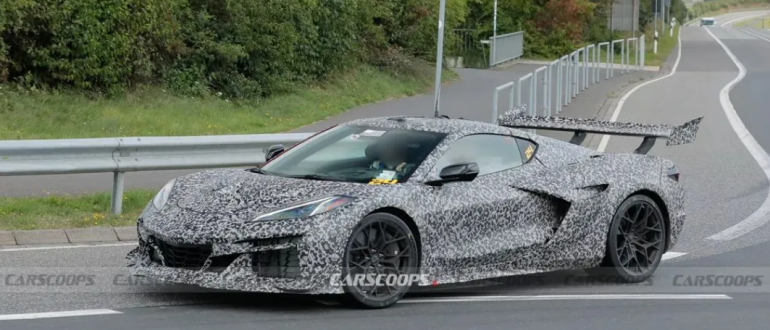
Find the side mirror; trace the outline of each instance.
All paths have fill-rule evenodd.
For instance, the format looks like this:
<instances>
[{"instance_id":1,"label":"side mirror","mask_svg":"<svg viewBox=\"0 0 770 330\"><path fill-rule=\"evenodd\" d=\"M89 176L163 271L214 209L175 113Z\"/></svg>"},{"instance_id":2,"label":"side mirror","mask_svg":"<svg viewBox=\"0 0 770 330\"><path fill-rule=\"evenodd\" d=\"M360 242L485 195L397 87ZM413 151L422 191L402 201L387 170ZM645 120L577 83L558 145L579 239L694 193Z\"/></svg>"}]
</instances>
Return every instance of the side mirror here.
<instances>
[{"instance_id":1,"label":"side mirror","mask_svg":"<svg viewBox=\"0 0 770 330\"><path fill-rule=\"evenodd\" d=\"M276 145L274 145L269 147L266 152L265 155L266 161L270 161L271 160L280 154L285 150L284 146L280 144Z\"/></svg>"},{"instance_id":2,"label":"side mirror","mask_svg":"<svg viewBox=\"0 0 770 330\"><path fill-rule=\"evenodd\" d=\"M479 168L477 163L473 162L469 163L461 163L448 166L442 169L439 175L441 179L426 182L427 185L438 186L451 182L458 182L462 181L469 182L474 180L479 175Z\"/></svg>"}]
</instances>

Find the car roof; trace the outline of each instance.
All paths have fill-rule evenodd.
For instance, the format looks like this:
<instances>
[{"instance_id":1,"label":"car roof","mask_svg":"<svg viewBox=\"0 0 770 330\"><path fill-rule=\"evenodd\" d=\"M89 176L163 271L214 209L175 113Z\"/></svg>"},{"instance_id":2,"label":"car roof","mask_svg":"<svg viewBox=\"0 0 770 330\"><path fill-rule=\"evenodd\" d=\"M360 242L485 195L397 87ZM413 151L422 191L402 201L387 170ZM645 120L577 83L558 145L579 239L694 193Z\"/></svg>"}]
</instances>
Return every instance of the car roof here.
<instances>
[{"instance_id":1,"label":"car roof","mask_svg":"<svg viewBox=\"0 0 770 330\"><path fill-rule=\"evenodd\" d=\"M525 135L522 131L493 124L465 119L441 117L391 116L393 117L378 117L353 120L340 125L369 126L396 129L403 129L423 131L447 134L458 134L463 135L484 133L493 134L501 134L508 135L513 134L519 136Z\"/></svg>"}]
</instances>

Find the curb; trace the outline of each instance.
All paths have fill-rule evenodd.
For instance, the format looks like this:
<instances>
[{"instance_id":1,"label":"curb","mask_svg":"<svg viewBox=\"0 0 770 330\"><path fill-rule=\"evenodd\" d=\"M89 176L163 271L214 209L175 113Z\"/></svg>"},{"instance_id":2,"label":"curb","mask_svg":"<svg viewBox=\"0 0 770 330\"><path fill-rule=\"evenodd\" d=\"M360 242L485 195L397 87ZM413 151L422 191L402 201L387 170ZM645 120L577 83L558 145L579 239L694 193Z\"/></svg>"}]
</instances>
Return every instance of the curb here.
<instances>
[{"instance_id":1,"label":"curb","mask_svg":"<svg viewBox=\"0 0 770 330\"><path fill-rule=\"evenodd\" d=\"M0 246L27 245L56 244L87 243L97 243L112 242L133 241L137 240L136 228L132 226L124 227L99 227L68 229L42 230L4 231L0 231Z\"/></svg>"}]
</instances>

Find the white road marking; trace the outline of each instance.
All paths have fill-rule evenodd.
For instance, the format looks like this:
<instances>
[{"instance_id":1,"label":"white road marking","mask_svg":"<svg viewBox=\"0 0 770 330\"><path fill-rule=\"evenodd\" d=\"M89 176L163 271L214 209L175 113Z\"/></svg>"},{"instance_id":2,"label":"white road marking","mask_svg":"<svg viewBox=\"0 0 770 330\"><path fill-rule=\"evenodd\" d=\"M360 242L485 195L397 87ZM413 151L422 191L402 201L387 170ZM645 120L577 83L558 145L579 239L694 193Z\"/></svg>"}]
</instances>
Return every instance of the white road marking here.
<instances>
[{"instance_id":1,"label":"white road marking","mask_svg":"<svg viewBox=\"0 0 770 330\"><path fill-rule=\"evenodd\" d=\"M711 300L729 300L734 299L727 295L721 294L589 294L585 295L545 295L523 296L474 296L458 297L415 299L403 299L397 303L431 303L454 302L484 302L507 301L543 301L566 300L702 300L706 299Z\"/></svg>"},{"instance_id":2,"label":"white road marking","mask_svg":"<svg viewBox=\"0 0 770 330\"><path fill-rule=\"evenodd\" d=\"M127 242L125 243L114 243L104 244L82 245L72 245L50 246L24 247L22 248L0 248L0 253L5 252L35 251L38 250L55 250L64 249L87 248L114 247L125 246L134 246L138 244L137 242Z\"/></svg>"},{"instance_id":3,"label":"white road marking","mask_svg":"<svg viewBox=\"0 0 770 330\"><path fill-rule=\"evenodd\" d=\"M745 146L763 171L769 182L770 180L770 156L756 141L746 128L736 112L733 105L730 100L729 93L733 87L745 77L746 73L746 69L729 48L710 31L705 29L711 36L724 50L738 68L739 72L738 76L722 88L719 96L722 107L729 122L741 141ZM706 239L722 241L728 241L749 233L770 221L770 191L764 202L757 210L744 220L714 235L707 237Z\"/></svg>"},{"instance_id":4,"label":"white road marking","mask_svg":"<svg viewBox=\"0 0 770 330\"><path fill-rule=\"evenodd\" d=\"M675 258L686 255L688 253L676 252L667 252L665 253L664 253L661 259L662 260L667 260Z\"/></svg>"},{"instance_id":5,"label":"white road marking","mask_svg":"<svg viewBox=\"0 0 770 330\"><path fill-rule=\"evenodd\" d=\"M680 28L677 36L678 40L678 51L677 58L671 72L664 76L643 83L635 87L628 92L622 97L618 103L610 120L611 122L615 122L619 116L623 106L628 98L636 91L641 88L647 85L670 77L675 74L677 69L680 62L682 51L681 32L681 28ZM599 145L596 151L604 152L610 139L610 135L604 135L601 140Z\"/></svg>"},{"instance_id":6,"label":"white road marking","mask_svg":"<svg viewBox=\"0 0 770 330\"><path fill-rule=\"evenodd\" d=\"M0 315L0 321L19 320L41 319L46 318L58 318L67 317L88 316L101 315L122 314L124 313L108 309L97 309L95 310L82 310L68 311L54 312L38 313L14 314Z\"/></svg>"},{"instance_id":7,"label":"white road marking","mask_svg":"<svg viewBox=\"0 0 770 330\"><path fill-rule=\"evenodd\" d=\"M761 16L767 15L769 13L765 12L761 12L763 13L755 14L747 16L740 17L736 19L731 20L721 24L720 26L725 27L723 26L728 26L733 23L737 21L742 21L750 19Z\"/></svg>"},{"instance_id":8,"label":"white road marking","mask_svg":"<svg viewBox=\"0 0 770 330\"><path fill-rule=\"evenodd\" d=\"M761 39L765 41L770 42L770 39L768 39L762 36L756 34L745 29L741 28L742 29L738 29L742 32L757 38Z\"/></svg>"}]
</instances>

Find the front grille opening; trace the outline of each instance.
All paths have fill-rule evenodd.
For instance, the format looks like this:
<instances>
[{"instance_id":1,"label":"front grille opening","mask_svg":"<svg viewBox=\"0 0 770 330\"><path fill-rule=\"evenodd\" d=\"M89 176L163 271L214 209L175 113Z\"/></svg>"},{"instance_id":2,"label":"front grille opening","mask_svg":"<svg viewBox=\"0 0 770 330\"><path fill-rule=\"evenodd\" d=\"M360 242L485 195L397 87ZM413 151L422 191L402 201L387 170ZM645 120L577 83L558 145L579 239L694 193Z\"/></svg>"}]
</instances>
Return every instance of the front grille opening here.
<instances>
[{"instance_id":1,"label":"front grille opening","mask_svg":"<svg viewBox=\"0 0 770 330\"><path fill-rule=\"evenodd\" d=\"M213 257L211 259L211 263L206 271L210 272L221 273L227 269L241 254L231 254L233 255L228 255Z\"/></svg>"},{"instance_id":2,"label":"front grille opening","mask_svg":"<svg viewBox=\"0 0 770 330\"><path fill-rule=\"evenodd\" d=\"M300 276L299 253L296 248L286 248L288 249L273 250L251 253L252 259L252 271L256 273L261 277L280 278L295 278Z\"/></svg>"},{"instance_id":3,"label":"front grille opening","mask_svg":"<svg viewBox=\"0 0 770 330\"><path fill-rule=\"evenodd\" d=\"M287 236L283 237L279 237L262 239L251 239L239 241L238 243L251 243L255 247L262 247L278 245L283 244L296 244L301 240L302 236Z\"/></svg>"},{"instance_id":4,"label":"front grille opening","mask_svg":"<svg viewBox=\"0 0 770 330\"><path fill-rule=\"evenodd\" d=\"M191 270L199 270L204 266L206 261L212 253L212 245L206 245L182 244L167 242L157 239L153 239L153 241L158 248L165 262L165 266L175 268L181 268Z\"/></svg>"}]
</instances>

